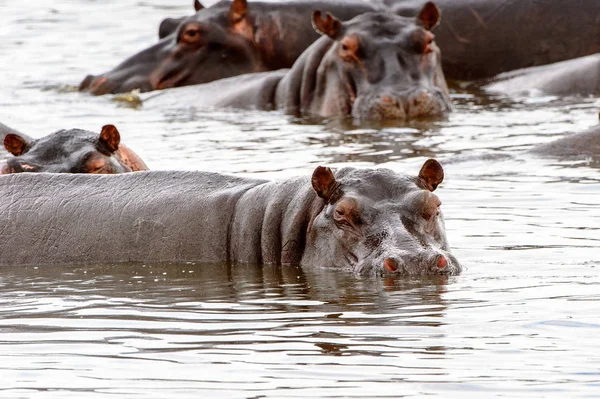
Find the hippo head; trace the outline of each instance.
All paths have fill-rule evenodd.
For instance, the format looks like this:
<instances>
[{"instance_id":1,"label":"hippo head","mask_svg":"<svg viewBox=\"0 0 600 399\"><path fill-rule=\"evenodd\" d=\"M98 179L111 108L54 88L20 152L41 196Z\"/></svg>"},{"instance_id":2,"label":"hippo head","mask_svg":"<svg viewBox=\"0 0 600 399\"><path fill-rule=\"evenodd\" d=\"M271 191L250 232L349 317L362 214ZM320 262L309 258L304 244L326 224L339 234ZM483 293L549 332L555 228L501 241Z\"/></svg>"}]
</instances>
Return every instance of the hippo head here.
<instances>
[{"instance_id":1,"label":"hippo head","mask_svg":"<svg viewBox=\"0 0 600 399\"><path fill-rule=\"evenodd\" d=\"M253 42L254 33L248 12L246 0L235 0L225 8L216 6L205 9L193 16L174 21L179 22L177 28L154 45L132 56L110 71L98 76L88 75L79 86L80 91L86 90L96 95L127 92L138 88L141 92L204 83L231 76L263 70L260 55ZM170 32L173 27L161 29Z\"/></svg>"},{"instance_id":2,"label":"hippo head","mask_svg":"<svg viewBox=\"0 0 600 399\"><path fill-rule=\"evenodd\" d=\"M84 173L107 174L128 172L148 169L137 155L120 143L120 134L114 125L107 125L102 128L100 135L89 131L79 129L61 130L39 139L29 140L17 134L6 134L4 141L4 146L14 157L10 158L0 168L0 174L28 172L75 173Z\"/></svg>"},{"instance_id":3,"label":"hippo head","mask_svg":"<svg viewBox=\"0 0 600 399\"><path fill-rule=\"evenodd\" d=\"M460 264L450 253L445 234L444 220L440 209L441 201L433 192L443 179L443 169L436 160L429 159L423 165L417 177L402 176L388 169L364 170L346 168L339 170L334 174L329 168L319 167L313 172L312 185L316 193L325 203L323 209L312 219L307 237L306 249L302 261L303 265L319 265L349 269L361 274L401 274L405 275L458 274L461 270Z\"/></svg>"},{"instance_id":4,"label":"hippo head","mask_svg":"<svg viewBox=\"0 0 600 399\"><path fill-rule=\"evenodd\" d=\"M334 41L320 62L317 85L321 84L322 88L317 87L315 91L322 100L315 112L322 116L339 115L350 115L359 120L409 119L424 117L441 117L451 108L446 82L441 69L441 55L430 30L440 21L439 9L429 1L416 18L401 17L391 13L373 12L363 14L343 23L328 13L323 17L317 10L313 15L313 25L316 30Z\"/></svg>"}]
</instances>

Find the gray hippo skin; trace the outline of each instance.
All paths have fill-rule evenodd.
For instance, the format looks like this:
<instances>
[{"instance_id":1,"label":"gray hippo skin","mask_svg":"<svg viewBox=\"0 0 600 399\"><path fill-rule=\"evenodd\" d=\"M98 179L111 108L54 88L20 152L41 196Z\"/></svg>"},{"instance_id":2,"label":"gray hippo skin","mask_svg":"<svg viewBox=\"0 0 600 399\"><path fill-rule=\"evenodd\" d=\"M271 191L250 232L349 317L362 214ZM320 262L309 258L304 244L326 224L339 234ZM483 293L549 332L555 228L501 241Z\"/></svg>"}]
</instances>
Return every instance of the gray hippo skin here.
<instances>
[{"instance_id":1,"label":"gray hippo skin","mask_svg":"<svg viewBox=\"0 0 600 399\"><path fill-rule=\"evenodd\" d=\"M384 8L365 1L355 0L299 0L280 2L269 2L257 1L248 3L244 0L221 1L207 9L196 3L197 13L191 17L164 20L160 28L161 41L133 55L111 70L99 76L88 75L80 84L80 90L86 90L96 95L125 92L137 89L143 92L203 83L247 73L289 68L306 48L320 36L310 26L310 17L315 8L333 12L343 19L349 19L361 13Z\"/></svg>"},{"instance_id":2,"label":"gray hippo skin","mask_svg":"<svg viewBox=\"0 0 600 399\"><path fill-rule=\"evenodd\" d=\"M186 89L175 89L150 98L150 104L170 100L170 96L177 95L177 101L182 101L181 93L190 93L196 105L267 109L282 109L291 115L324 118L350 116L358 120L403 120L444 116L451 108L448 90L441 68L441 55L430 30L436 25L440 17L439 11L433 3L427 3L416 18L401 17L389 13L375 12L364 13L344 23L328 13L323 15L318 11L313 12L313 26L324 36L306 50L290 70L244 75Z\"/></svg>"},{"instance_id":3,"label":"gray hippo skin","mask_svg":"<svg viewBox=\"0 0 600 399\"><path fill-rule=\"evenodd\" d=\"M487 92L513 95L535 93L539 92L545 94L561 96L574 95L600 95L600 53L547 65L522 69L504 73L497 76L483 87Z\"/></svg>"},{"instance_id":4,"label":"gray hippo skin","mask_svg":"<svg viewBox=\"0 0 600 399\"><path fill-rule=\"evenodd\" d=\"M444 73L448 79L469 80L485 79L507 71L548 64L593 54L600 52L600 0L514 0L510 1L496 0L435 0L445 16L435 32L438 44L444 53ZM426 0L384 0L399 15L416 16Z\"/></svg>"},{"instance_id":5,"label":"gray hippo skin","mask_svg":"<svg viewBox=\"0 0 600 399\"><path fill-rule=\"evenodd\" d=\"M75 173L85 173L106 174L139 171L148 169L144 162L137 154L120 142L120 134L114 125L104 125L99 133L78 129L69 129L61 130L37 139L31 138L12 129L8 128L3 138L4 148L13 155L0 164L0 174L4 174L28 172Z\"/></svg>"},{"instance_id":6,"label":"gray hippo skin","mask_svg":"<svg viewBox=\"0 0 600 399\"><path fill-rule=\"evenodd\" d=\"M311 178L307 176L280 181L269 181L204 172L159 171L116 175L34 174L14 174L0 177L0 229L3 238L0 242L0 265L42 265L76 263L81 264L136 261L142 262L182 261L277 264L340 268L363 274L458 274L462 267L449 251L439 199L433 192L443 178L443 170L437 161L431 159L425 162L418 176L407 176L385 169L365 169L343 168L335 171L322 167L316 168Z\"/></svg>"},{"instance_id":7,"label":"gray hippo skin","mask_svg":"<svg viewBox=\"0 0 600 399\"><path fill-rule=\"evenodd\" d=\"M529 152L543 156L549 156L569 158L578 157L600 157L600 124L583 132L571 134L563 138L544 144L535 147Z\"/></svg>"}]
</instances>

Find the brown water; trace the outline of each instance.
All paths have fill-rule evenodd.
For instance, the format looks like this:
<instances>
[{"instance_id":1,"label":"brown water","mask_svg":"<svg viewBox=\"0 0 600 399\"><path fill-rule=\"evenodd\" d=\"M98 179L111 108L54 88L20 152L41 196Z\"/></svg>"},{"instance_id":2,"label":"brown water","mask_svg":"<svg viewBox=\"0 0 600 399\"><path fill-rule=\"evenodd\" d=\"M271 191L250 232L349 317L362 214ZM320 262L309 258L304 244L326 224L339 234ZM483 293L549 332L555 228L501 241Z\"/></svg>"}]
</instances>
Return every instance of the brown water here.
<instances>
[{"instance_id":1,"label":"brown water","mask_svg":"<svg viewBox=\"0 0 600 399\"><path fill-rule=\"evenodd\" d=\"M0 48L0 121L37 137L62 128L77 127L98 131L107 122L119 127L124 142L137 151L153 169L198 169L275 178L311 173L316 165L382 166L415 174L426 157L435 156L444 164L447 179L440 188L450 244L466 268L463 275L446 279L365 279L333 271L208 265L135 265L37 268L27 267L2 268L0 275L0 398L142 398L425 397L587 398L600 396L600 354L597 349L600 326L600 160L564 160L537 158L525 152L532 146L597 124L600 98L528 97L509 99L454 87L455 112L444 121L403 126L350 126L334 122L318 125L304 124L276 112L195 109L192 96L182 96L176 101L145 104L138 108L126 107L111 96L95 97L71 91L87 73L100 73L156 40L158 22L164 17L188 14L192 2L142 1L1 1Z\"/></svg>"}]
</instances>

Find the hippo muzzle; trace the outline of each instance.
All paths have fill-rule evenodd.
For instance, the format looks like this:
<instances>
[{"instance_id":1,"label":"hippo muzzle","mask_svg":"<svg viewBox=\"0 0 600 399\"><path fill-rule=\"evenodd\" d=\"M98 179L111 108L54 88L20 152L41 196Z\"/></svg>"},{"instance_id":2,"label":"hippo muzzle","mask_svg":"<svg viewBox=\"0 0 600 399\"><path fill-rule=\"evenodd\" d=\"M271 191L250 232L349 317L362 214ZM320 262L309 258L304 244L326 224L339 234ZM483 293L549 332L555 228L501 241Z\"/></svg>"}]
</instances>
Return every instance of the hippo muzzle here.
<instances>
[{"instance_id":1,"label":"hippo muzzle","mask_svg":"<svg viewBox=\"0 0 600 399\"><path fill-rule=\"evenodd\" d=\"M422 89L406 91L389 91L377 92L372 95L360 96L356 98L352 108L352 115L355 119L364 120L386 120L390 119L405 120L424 118L438 118L442 117L451 110L451 104L446 94L441 90L436 87L428 89Z\"/></svg>"}]
</instances>

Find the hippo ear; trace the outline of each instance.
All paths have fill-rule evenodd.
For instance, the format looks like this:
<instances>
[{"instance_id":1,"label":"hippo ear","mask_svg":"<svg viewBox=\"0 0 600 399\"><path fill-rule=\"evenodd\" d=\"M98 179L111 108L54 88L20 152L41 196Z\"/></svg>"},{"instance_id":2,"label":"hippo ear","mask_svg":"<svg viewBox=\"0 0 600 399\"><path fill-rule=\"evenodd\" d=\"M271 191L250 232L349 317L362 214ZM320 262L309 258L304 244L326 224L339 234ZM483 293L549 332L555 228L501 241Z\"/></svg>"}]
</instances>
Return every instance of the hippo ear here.
<instances>
[{"instance_id":1,"label":"hippo ear","mask_svg":"<svg viewBox=\"0 0 600 399\"><path fill-rule=\"evenodd\" d=\"M434 191L437 187L443 180L444 176L444 172L442 167L438 161L434 159L428 159L423 165L419 173L419 178L426 183L429 190Z\"/></svg>"},{"instance_id":2,"label":"hippo ear","mask_svg":"<svg viewBox=\"0 0 600 399\"><path fill-rule=\"evenodd\" d=\"M432 2L427 2L417 17L417 22L426 29L429 30L433 29L434 27L438 25L441 19L441 13L438 7Z\"/></svg>"},{"instance_id":3,"label":"hippo ear","mask_svg":"<svg viewBox=\"0 0 600 399\"><path fill-rule=\"evenodd\" d=\"M7 151L16 156L21 155L27 151L29 144L26 139L17 134L7 134L4 139L4 145Z\"/></svg>"},{"instance_id":4,"label":"hippo ear","mask_svg":"<svg viewBox=\"0 0 600 399\"><path fill-rule=\"evenodd\" d=\"M330 168L326 167L318 166L314 171L311 180L312 186L315 191L319 197L323 198L328 203L338 185L332 172Z\"/></svg>"},{"instance_id":5,"label":"hippo ear","mask_svg":"<svg viewBox=\"0 0 600 399\"><path fill-rule=\"evenodd\" d=\"M247 13L247 0L233 0L230 8L229 15L229 19L231 24L235 24L239 23L243 19L244 19Z\"/></svg>"},{"instance_id":6,"label":"hippo ear","mask_svg":"<svg viewBox=\"0 0 600 399\"><path fill-rule=\"evenodd\" d=\"M103 144L109 151L110 153L114 152L118 149L120 141L120 135L117 129L114 125L109 125L102 126L102 129L99 138L99 142Z\"/></svg>"},{"instance_id":7,"label":"hippo ear","mask_svg":"<svg viewBox=\"0 0 600 399\"><path fill-rule=\"evenodd\" d=\"M312 19L312 24L315 30L320 33L326 35L335 40L339 36L342 29L342 22L336 18L328 12L325 15L325 19L322 19L321 11L317 10L313 12Z\"/></svg>"},{"instance_id":8,"label":"hippo ear","mask_svg":"<svg viewBox=\"0 0 600 399\"><path fill-rule=\"evenodd\" d=\"M200 10L204 9L204 6L201 4L199 0L194 0L194 8L196 12L200 11Z\"/></svg>"}]
</instances>

